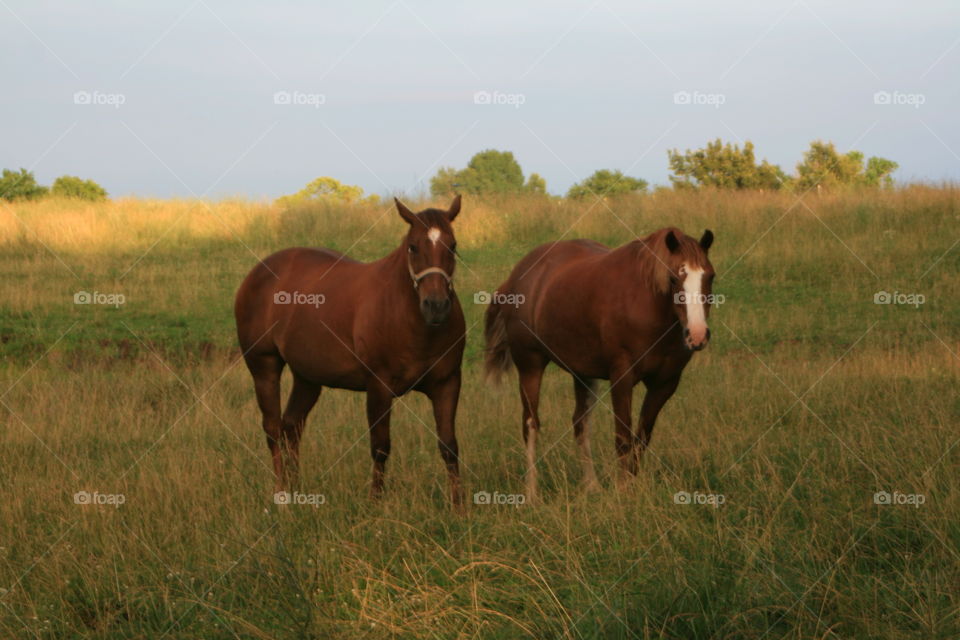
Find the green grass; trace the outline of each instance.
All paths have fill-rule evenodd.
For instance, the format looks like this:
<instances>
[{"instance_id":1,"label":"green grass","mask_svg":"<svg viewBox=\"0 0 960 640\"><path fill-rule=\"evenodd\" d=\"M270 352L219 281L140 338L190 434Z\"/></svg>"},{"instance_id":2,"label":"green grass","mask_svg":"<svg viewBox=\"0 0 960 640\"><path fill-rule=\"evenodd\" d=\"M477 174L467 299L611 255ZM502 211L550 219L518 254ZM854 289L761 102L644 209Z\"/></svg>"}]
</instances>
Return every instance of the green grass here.
<instances>
[{"instance_id":1,"label":"green grass","mask_svg":"<svg viewBox=\"0 0 960 640\"><path fill-rule=\"evenodd\" d=\"M466 201L456 224L463 260L456 277L469 331L458 429L467 492L522 492L523 456L515 379L498 387L482 379L479 290L493 290L528 249L565 234L618 244L670 223L698 236L706 226L714 230L715 291L727 299L711 313L712 345L694 358L675 397L663 411L639 477L625 492L613 488L613 431L609 397L599 403L594 419L594 454L604 491L582 495L570 423L573 401L569 377L551 368L544 382L540 476L544 505L472 505L460 516L445 504L445 482L426 399L411 395L395 403L387 496L376 504L367 499L370 467L362 395L326 389L308 423L303 450L303 490L327 497L320 508L272 504L272 474L249 376L237 358L231 309L233 292L258 257L290 245L326 245L370 260L397 246L403 223L386 209L281 212L267 206L212 203L231 231L218 234L195 230L209 212L202 206L179 222L190 203L125 202L99 205L15 205L19 221L0 236L0 340L3 349L0 466L7 488L0 515L0 638L955 638L960 636L960 522L958 356L960 352L960 248L955 250L960 191L951 186L794 199L780 194L666 194L592 205L519 200L482 204ZM127 302L118 309L72 303L75 291L123 292ZM105 228L84 244L56 224L75 215ZM880 290L925 294L920 308L872 303ZM77 491L124 494L120 507L73 504ZM925 504L877 506L877 491L922 495ZM720 507L675 504L679 491L724 496ZM168 215L170 230L143 227L140 211Z\"/></svg>"}]
</instances>

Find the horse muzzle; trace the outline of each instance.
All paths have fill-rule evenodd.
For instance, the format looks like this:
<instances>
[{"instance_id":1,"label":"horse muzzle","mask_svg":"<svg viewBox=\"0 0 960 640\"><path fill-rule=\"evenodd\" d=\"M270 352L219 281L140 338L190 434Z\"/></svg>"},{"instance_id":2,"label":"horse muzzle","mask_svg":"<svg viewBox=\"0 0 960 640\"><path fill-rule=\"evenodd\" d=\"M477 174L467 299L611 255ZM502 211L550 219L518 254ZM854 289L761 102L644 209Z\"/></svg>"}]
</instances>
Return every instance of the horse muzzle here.
<instances>
[{"instance_id":1,"label":"horse muzzle","mask_svg":"<svg viewBox=\"0 0 960 640\"><path fill-rule=\"evenodd\" d=\"M431 326L438 326L444 323L449 316L452 308L452 302L450 297L434 297L430 296L423 299L420 303L420 311L426 323Z\"/></svg>"},{"instance_id":2,"label":"horse muzzle","mask_svg":"<svg viewBox=\"0 0 960 640\"><path fill-rule=\"evenodd\" d=\"M683 333L684 346L691 351L699 351L704 349L708 344L710 337L710 329L705 327L703 330L691 332L689 328L684 328Z\"/></svg>"}]
</instances>

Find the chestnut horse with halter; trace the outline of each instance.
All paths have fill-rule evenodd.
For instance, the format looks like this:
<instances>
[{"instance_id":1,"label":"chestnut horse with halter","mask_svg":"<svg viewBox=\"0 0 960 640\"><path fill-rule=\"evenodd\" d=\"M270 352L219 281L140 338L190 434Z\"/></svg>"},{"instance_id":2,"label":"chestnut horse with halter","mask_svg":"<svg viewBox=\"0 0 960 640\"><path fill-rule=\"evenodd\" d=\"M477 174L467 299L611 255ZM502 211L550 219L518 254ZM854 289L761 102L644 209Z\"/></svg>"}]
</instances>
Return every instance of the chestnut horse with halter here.
<instances>
[{"instance_id":1,"label":"chestnut horse with halter","mask_svg":"<svg viewBox=\"0 0 960 640\"><path fill-rule=\"evenodd\" d=\"M527 500L537 499L535 446L540 426L538 407L542 374L551 361L572 374L576 404L572 422L587 489L598 487L590 451L589 416L598 398L596 379L610 379L615 426L615 444L621 467L620 482L636 474L640 457L649 442L658 413L677 388L681 375L693 352L705 348L710 336L707 326L714 270L706 255L714 236L708 229L698 242L674 228L665 228L613 250L593 241L579 240L551 243L538 247L522 259L496 293L485 315L488 372L497 375L514 363L518 371L527 462ZM637 433L632 430L632 389L640 381L648 389L640 413Z\"/></svg>"},{"instance_id":2,"label":"chestnut horse with halter","mask_svg":"<svg viewBox=\"0 0 960 640\"><path fill-rule=\"evenodd\" d=\"M299 446L306 419L324 387L365 391L373 468L371 495L378 496L383 492L385 465L390 452L390 418L392 399L413 390L426 394L432 403L441 456L448 472L451 499L458 505L461 500L455 420L461 383L461 364L465 341L465 321L452 283L456 245L451 224L460 210L461 198L457 196L448 210L428 209L415 214L397 199L396 207L409 228L401 246L382 259L364 264L330 249L292 248L272 254L251 270L236 294L235 311L239 340L247 367L251 373L276 476L277 491L298 481ZM281 416L280 379L285 364L293 371L293 387L285 409Z\"/></svg>"}]
</instances>

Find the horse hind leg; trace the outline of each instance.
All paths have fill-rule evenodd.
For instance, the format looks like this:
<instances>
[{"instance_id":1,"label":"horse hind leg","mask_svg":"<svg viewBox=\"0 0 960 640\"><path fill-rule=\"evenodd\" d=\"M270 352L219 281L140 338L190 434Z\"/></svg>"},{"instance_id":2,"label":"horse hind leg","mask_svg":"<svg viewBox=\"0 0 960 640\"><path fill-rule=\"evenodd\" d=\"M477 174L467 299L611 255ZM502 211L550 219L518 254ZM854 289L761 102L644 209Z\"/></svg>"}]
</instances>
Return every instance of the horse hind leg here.
<instances>
[{"instance_id":1,"label":"horse hind leg","mask_svg":"<svg viewBox=\"0 0 960 640\"><path fill-rule=\"evenodd\" d=\"M275 476L275 492L283 490L283 462L281 446L282 434L280 407L280 379L285 362L277 355L249 355L244 358L254 380L255 393L262 416L262 424L272 459Z\"/></svg>"},{"instance_id":2,"label":"horse hind leg","mask_svg":"<svg viewBox=\"0 0 960 640\"><path fill-rule=\"evenodd\" d=\"M523 408L523 434L526 447L526 502L535 503L539 502L538 487L536 445L540 428L538 409L541 384L545 363L539 363L535 366L522 368L518 365L520 391Z\"/></svg>"},{"instance_id":3,"label":"horse hind leg","mask_svg":"<svg viewBox=\"0 0 960 640\"><path fill-rule=\"evenodd\" d=\"M584 488L588 493L598 491L600 487L596 474L592 457L590 436L591 424L591 413L597 401L597 384L595 379L582 379L574 375L574 388L576 403L573 418L573 430L578 449L578 456L582 467Z\"/></svg>"},{"instance_id":4,"label":"horse hind leg","mask_svg":"<svg viewBox=\"0 0 960 640\"><path fill-rule=\"evenodd\" d=\"M281 421L283 436L283 445L281 453L285 456L284 469L285 475L284 482L286 486L295 488L299 486L299 447L308 414L316 403L322 390L321 386L308 381L294 373L293 386Z\"/></svg>"}]
</instances>

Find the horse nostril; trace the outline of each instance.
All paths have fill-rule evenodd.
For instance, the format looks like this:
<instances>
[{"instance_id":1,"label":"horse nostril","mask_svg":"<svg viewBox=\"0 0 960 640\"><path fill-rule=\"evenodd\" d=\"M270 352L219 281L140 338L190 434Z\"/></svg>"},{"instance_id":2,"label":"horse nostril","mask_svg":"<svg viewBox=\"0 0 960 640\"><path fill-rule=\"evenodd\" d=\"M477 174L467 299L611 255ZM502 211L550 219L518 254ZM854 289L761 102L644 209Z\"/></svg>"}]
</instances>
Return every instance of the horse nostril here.
<instances>
[{"instance_id":1,"label":"horse nostril","mask_svg":"<svg viewBox=\"0 0 960 640\"><path fill-rule=\"evenodd\" d=\"M711 334L709 328L707 328L706 333L705 341L710 339Z\"/></svg>"},{"instance_id":2,"label":"horse nostril","mask_svg":"<svg viewBox=\"0 0 960 640\"><path fill-rule=\"evenodd\" d=\"M683 336L684 338L688 338L690 334L689 328L686 328L686 326L683 330Z\"/></svg>"}]
</instances>

